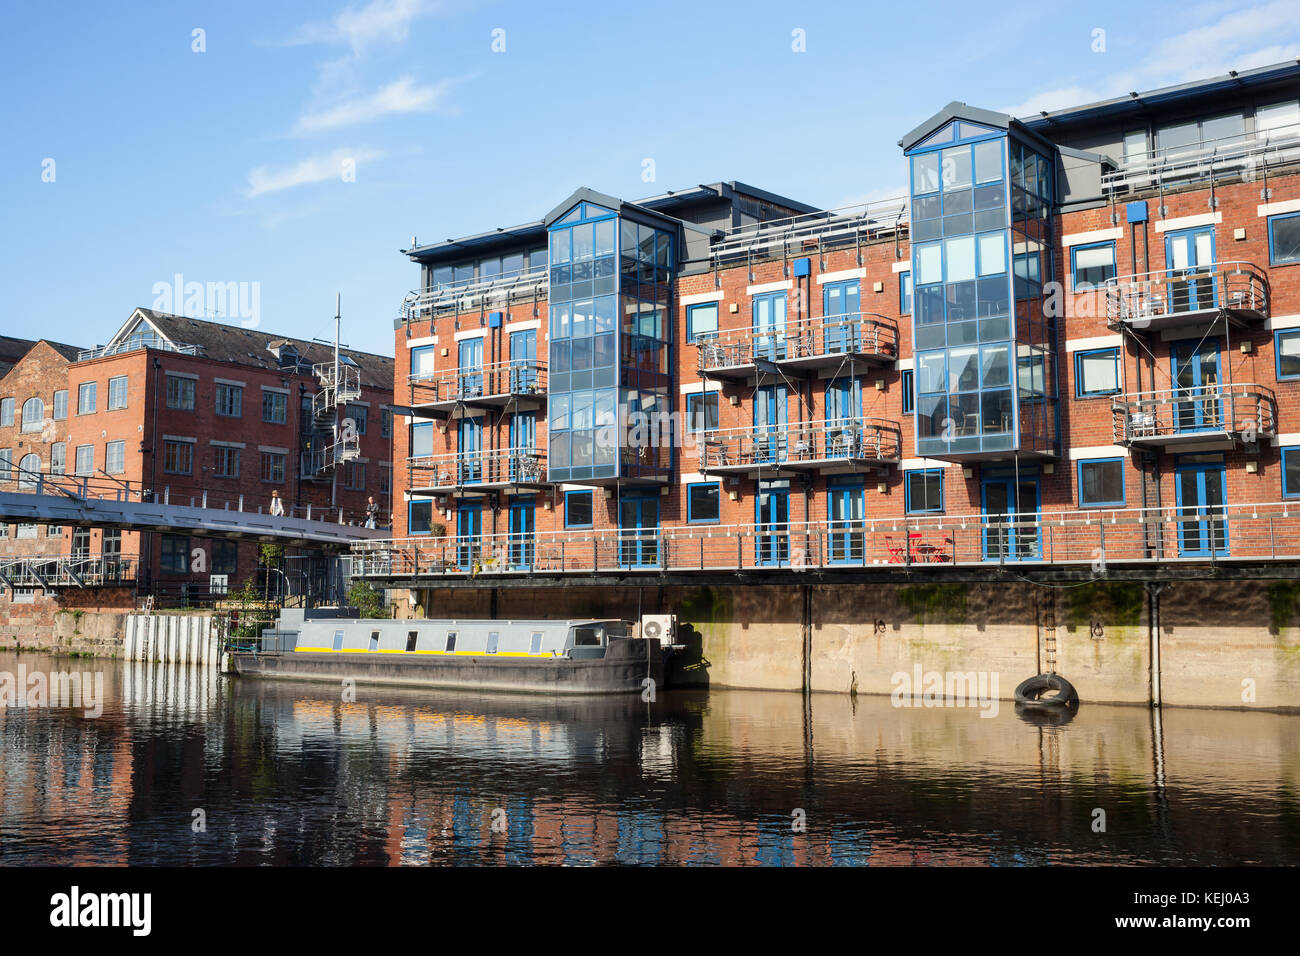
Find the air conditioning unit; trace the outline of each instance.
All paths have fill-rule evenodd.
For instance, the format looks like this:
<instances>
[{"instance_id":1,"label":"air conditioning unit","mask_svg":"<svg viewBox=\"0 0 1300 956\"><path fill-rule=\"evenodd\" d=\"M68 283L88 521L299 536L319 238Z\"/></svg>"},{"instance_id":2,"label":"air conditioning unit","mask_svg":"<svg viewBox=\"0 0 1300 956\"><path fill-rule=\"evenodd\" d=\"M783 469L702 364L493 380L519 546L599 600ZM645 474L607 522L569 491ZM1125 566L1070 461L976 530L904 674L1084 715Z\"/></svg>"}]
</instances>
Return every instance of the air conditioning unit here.
<instances>
[{"instance_id":1,"label":"air conditioning unit","mask_svg":"<svg viewBox=\"0 0 1300 956\"><path fill-rule=\"evenodd\" d=\"M657 615L642 615L640 626L640 637L648 639L657 639L663 648L674 645L675 629L675 616L670 614L659 614Z\"/></svg>"}]
</instances>

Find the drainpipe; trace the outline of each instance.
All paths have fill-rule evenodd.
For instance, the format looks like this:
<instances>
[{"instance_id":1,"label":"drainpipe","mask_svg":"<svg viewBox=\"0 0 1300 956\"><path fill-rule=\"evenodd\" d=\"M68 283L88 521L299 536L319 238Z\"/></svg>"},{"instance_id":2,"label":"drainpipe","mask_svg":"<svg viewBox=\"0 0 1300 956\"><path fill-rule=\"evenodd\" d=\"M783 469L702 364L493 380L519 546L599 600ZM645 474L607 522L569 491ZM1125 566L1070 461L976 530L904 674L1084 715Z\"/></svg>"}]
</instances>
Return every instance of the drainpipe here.
<instances>
[{"instance_id":1,"label":"drainpipe","mask_svg":"<svg viewBox=\"0 0 1300 956\"><path fill-rule=\"evenodd\" d=\"M1161 672L1159 634L1160 628L1159 611L1160 607L1159 596L1165 585L1161 583L1148 581L1144 586L1148 596L1149 635L1150 645L1150 706L1157 708L1162 707Z\"/></svg>"}]
</instances>

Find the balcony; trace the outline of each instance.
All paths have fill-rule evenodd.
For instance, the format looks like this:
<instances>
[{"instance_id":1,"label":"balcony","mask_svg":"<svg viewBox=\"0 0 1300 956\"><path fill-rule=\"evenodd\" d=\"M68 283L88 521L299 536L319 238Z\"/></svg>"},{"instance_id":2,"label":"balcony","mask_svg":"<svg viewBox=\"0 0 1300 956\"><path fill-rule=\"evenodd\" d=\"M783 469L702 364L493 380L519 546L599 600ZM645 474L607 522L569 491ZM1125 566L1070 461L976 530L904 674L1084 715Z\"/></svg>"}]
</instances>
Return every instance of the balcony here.
<instances>
[{"instance_id":1,"label":"balcony","mask_svg":"<svg viewBox=\"0 0 1300 956\"><path fill-rule=\"evenodd\" d=\"M1107 281L1105 286L1107 323L1113 329L1155 330L1206 324L1222 316L1238 326L1268 318L1269 300L1268 278L1263 271L1249 262L1234 262L1209 263L1202 267L1154 272L1118 277Z\"/></svg>"},{"instance_id":2,"label":"balcony","mask_svg":"<svg viewBox=\"0 0 1300 956\"><path fill-rule=\"evenodd\" d=\"M752 477L799 473L850 473L897 463L901 457L901 430L897 422L878 419L853 419L774 427L758 426L710 430L697 435L700 471L707 474L740 475Z\"/></svg>"},{"instance_id":3,"label":"balcony","mask_svg":"<svg viewBox=\"0 0 1300 956\"><path fill-rule=\"evenodd\" d=\"M1133 193L1208 179L1219 181L1237 176L1261 176L1263 172L1300 161L1300 125L1292 124L1277 129L1221 138L1198 144L1144 153L1101 176L1105 192Z\"/></svg>"},{"instance_id":4,"label":"balcony","mask_svg":"<svg viewBox=\"0 0 1300 956\"><path fill-rule=\"evenodd\" d=\"M540 488L546 486L546 458L544 452L534 449L505 448L501 449L408 458L411 475L411 491L424 494L470 495L489 491Z\"/></svg>"},{"instance_id":5,"label":"balcony","mask_svg":"<svg viewBox=\"0 0 1300 956\"><path fill-rule=\"evenodd\" d=\"M465 417L464 410L501 408L513 404L528 408L540 406L545 400L547 384L546 364L538 360L511 360L470 370L450 369L415 373L409 376L412 407L432 417Z\"/></svg>"},{"instance_id":6,"label":"balcony","mask_svg":"<svg viewBox=\"0 0 1300 956\"><path fill-rule=\"evenodd\" d=\"M199 355L203 353L198 345L175 344L155 333L139 333L130 336L116 343L79 351L77 361L80 362L127 353L144 349L152 349L186 355Z\"/></svg>"},{"instance_id":7,"label":"balcony","mask_svg":"<svg viewBox=\"0 0 1300 956\"><path fill-rule=\"evenodd\" d=\"M1277 403L1273 391L1259 384L1228 384L1116 395L1112 403L1114 443L1132 447L1168 448L1190 444L1229 447L1276 436Z\"/></svg>"},{"instance_id":8,"label":"balcony","mask_svg":"<svg viewBox=\"0 0 1300 956\"><path fill-rule=\"evenodd\" d=\"M439 315L504 308L514 301L527 300L537 302L547 297L549 271L544 266L534 269L526 269L492 277L463 280L458 283L447 283L432 289L414 290L406 295L400 307L399 318L403 323L426 320Z\"/></svg>"},{"instance_id":9,"label":"balcony","mask_svg":"<svg viewBox=\"0 0 1300 956\"><path fill-rule=\"evenodd\" d=\"M711 246L710 255L715 265L739 260L749 262L771 258L788 258L836 246L860 246L884 236L895 235L907 229L909 218L908 198L901 196L768 221L747 223L730 230Z\"/></svg>"},{"instance_id":10,"label":"balcony","mask_svg":"<svg viewBox=\"0 0 1300 956\"><path fill-rule=\"evenodd\" d=\"M898 356L898 326L892 319L872 313L853 313L812 318L777 329L758 331L749 328L726 331L696 339L699 373L710 377L744 380L776 369L806 372L842 366L851 360L866 364L893 362Z\"/></svg>"}]
</instances>

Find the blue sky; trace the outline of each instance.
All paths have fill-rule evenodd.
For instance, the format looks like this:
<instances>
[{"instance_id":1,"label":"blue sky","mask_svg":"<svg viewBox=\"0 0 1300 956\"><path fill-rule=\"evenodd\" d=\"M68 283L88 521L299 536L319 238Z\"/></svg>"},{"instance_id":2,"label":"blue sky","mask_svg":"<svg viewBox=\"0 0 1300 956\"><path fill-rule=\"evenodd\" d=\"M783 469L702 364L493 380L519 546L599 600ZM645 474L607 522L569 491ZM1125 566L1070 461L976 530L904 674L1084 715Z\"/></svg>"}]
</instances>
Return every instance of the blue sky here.
<instances>
[{"instance_id":1,"label":"blue sky","mask_svg":"<svg viewBox=\"0 0 1300 956\"><path fill-rule=\"evenodd\" d=\"M630 199L704 182L734 178L825 207L897 195L903 181L899 136L951 100L1024 114L1300 56L1298 2L1004 3L996 19L967 3L799 4L767 2L533 3L378 0L267 3L227 0L217 3L10 4L1 20L0 203L6 222L0 258L0 333L90 345L104 341L136 306L151 306L160 282L257 283L260 328L305 337L331 335L334 294L343 294L345 340L353 347L392 353L392 318L404 293L418 284L417 268L397 252L412 238L439 240L536 219L581 184ZM642 179L652 159L654 182Z\"/></svg>"}]
</instances>

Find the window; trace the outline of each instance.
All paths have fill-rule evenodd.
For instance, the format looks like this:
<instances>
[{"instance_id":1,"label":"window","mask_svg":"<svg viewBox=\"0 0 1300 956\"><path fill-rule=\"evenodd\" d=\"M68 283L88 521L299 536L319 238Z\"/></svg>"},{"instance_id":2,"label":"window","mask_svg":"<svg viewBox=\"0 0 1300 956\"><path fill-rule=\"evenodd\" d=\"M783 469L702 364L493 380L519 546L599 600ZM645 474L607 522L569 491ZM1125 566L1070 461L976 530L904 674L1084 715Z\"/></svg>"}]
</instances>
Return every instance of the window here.
<instances>
[{"instance_id":1,"label":"window","mask_svg":"<svg viewBox=\"0 0 1300 956\"><path fill-rule=\"evenodd\" d=\"M543 636L542 632L532 632L530 639L529 653L535 655L540 653Z\"/></svg>"},{"instance_id":2,"label":"window","mask_svg":"<svg viewBox=\"0 0 1300 956\"><path fill-rule=\"evenodd\" d=\"M1116 275L1115 252L1115 242L1105 242L1071 247L1073 287L1076 292L1087 290L1102 284Z\"/></svg>"},{"instance_id":3,"label":"window","mask_svg":"<svg viewBox=\"0 0 1300 956\"><path fill-rule=\"evenodd\" d=\"M1123 506L1125 502L1123 458L1112 459L1082 460L1078 463L1078 489L1079 507L1084 508L1111 506Z\"/></svg>"},{"instance_id":4,"label":"window","mask_svg":"<svg viewBox=\"0 0 1300 956\"><path fill-rule=\"evenodd\" d=\"M1145 162L1148 154L1147 135L1146 130L1136 130L1123 133L1123 162L1127 165Z\"/></svg>"},{"instance_id":5,"label":"window","mask_svg":"<svg viewBox=\"0 0 1300 956\"><path fill-rule=\"evenodd\" d=\"M379 490L381 495L389 495L391 492L391 478L392 472L391 465L386 465L381 463L379 473Z\"/></svg>"},{"instance_id":6,"label":"window","mask_svg":"<svg viewBox=\"0 0 1300 956\"><path fill-rule=\"evenodd\" d=\"M486 649L486 653L491 654L497 654L499 645L499 632L493 631L488 634Z\"/></svg>"},{"instance_id":7,"label":"window","mask_svg":"<svg viewBox=\"0 0 1300 956\"><path fill-rule=\"evenodd\" d=\"M214 446L214 473L217 478L238 478L240 469L240 448L226 446Z\"/></svg>"},{"instance_id":8,"label":"window","mask_svg":"<svg viewBox=\"0 0 1300 956\"><path fill-rule=\"evenodd\" d=\"M211 573L218 574L233 575L237 574L238 556L238 542L230 540L217 540L212 543L212 550Z\"/></svg>"},{"instance_id":9,"label":"window","mask_svg":"<svg viewBox=\"0 0 1300 956\"><path fill-rule=\"evenodd\" d=\"M383 407L381 410L381 431L380 433L382 438L390 438L392 435L393 413L391 408Z\"/></svg>"},{"instance_id":10,"label":"window","mask_svg":"<svg viewBox=\"0 0 1300 956\"><path fill-rule=\"evenodd\" d=\"M1279 135L1267 137L1274 140L1300 133L1300 101L1294 99L1258 107L1255 112L1255 129L1257 137L1266 134L1275 133Z\"/></svg>"},{"instance_id":11,"label":"window","mask_svg":"<svg viewBox=\"0 0 1300 956\"><path fill-rule=\"evenodd\" d=\"M79 384L78 390L77 415L94 413L97 408L97 383L93 382Z\"/></svg>"},{"instance_id":12,"label":"window","mask_svg":"<svg viewBox=\"0 0 1300 956\"><path fill-rule=\"evenodd\" d=\"M264 422L282 424L287 421L287 394L280 392L269 391L264 389L262 403L263 407L262 416Z\"/></svg>"},{"instance_id":13,"label":"window","mask_svg":"<svg viewBox=\"0 0 1300 956\"><path fill-rule=\"evenodd\" d=\"M905 487L905 508L907 513L941 512L943 508L942 489L942 479L943 473L941 469L926 469L928 470L908 471L904 473Z\"/></svg>"},{"instance_id":14,"label":"window","mask_svg":"<svg viewBox=\"0 0 1300 956\"><path fill-rule=\"evenodd\" d=\"M412 535L421 535L432 534L432 501L409 501L408 520L408 533Z\"/></svg>"},{"instance_id":15,"label":"window","mask_svg":"<svg viewBox=\"0 0 1300 956\"><path fill-rule=\"evenodd\" d=\"M593 526L594 511L593 506L593 491L572 491L565 494L565 528L589 528Z\"/></svg>"},{"instance_id":16,"label":"window","mask_svg":"<svg viewBox=\"0 0 1300 956\"><path fill-rule=\"evenodd\" d=\"M217 383L215 389L215 414L224 417L242 417L242 399L243 387L231 384Z\"/></svg>"},{"instance_id":17,"label":"window","mask_svg":"<svg viewBox=\"0 0 1300 956\"><path fill-rule=\"evenodd\" d=\"M692 342L702 337L715 337L718 330L718 302L712 302L688 306L686 314L687 328L687 341Z\"/></svg>"},{"instance_id":18,"label":"window","mask_svg":"<svg viewBox=\"0 0 1300 956\"><path fill-rule=\"evenodd\" d=\"M192 444L184 441L164 441L164 473L188 475L192 473Z\"/></svg>"},{"instance_id":19,"label":"window","mask_svg":"<svg viewBox=\"0 0 1300 956\"><path fill-rule=\"evenodd\" d=\"M125 441L120 441L107 442L105 458L105 471L109 474L121 474L125 472Z\"/></svg>"},{"instance_id":20,"label":"window","mask_svg":"<svg viewBox=\"0 0 1300 956\"><path fill-rule=\"evenodd\" d=\"M39 432L43 428L45 416L45 408L43 400L38 397L34 397L27 400L22 406L22 432Z\"/></svg>"},{"instance_id":21,"label":"window","mask_svg":"<svg viewBox=\"0 0 1300 956\"><path fill-rule=\"evenodd\" d=\"M688 394L686 398L687 420L687 433L696 433L704 430L715 429L719 426L719 392L709 392L701 394Z\"/></svg>"},{"instance_id":22,"label":"window","mask_svg":"<svg viewBox=\"0 0 1300 956\"><path fill-rule=\"evenodd\" d=\"M41 460L39 454L29 453L22 457L19 463L17 479L19 488L35 488L41 472Z\"/></svg>"},{"instance_id":23,"label":"window","mask_svg":"<svg viewBox=\"0 0 1300 956\"><path fill-rule=\"evenodd\" d=\"M129 380L127 376L116 376L110 378L108 382L108 410L125 409L127 405L128 384Z\"/></svg>"},{"instance_id":24,"label":"window","mask_svg":"<svg viewBox=\"0 0 1300 956\"><path fill-rule=\"evenodd\" d=\"M1275 334L1276 376L1277 380L1283 380L1300 378L1300 329L1279 330Z\"/></svg>"},{"instance_id":25,"label":"window","mask_svg":"<svg viewBox=\"0 0 1300 956\"><path fill-rule=\"evenodd\" d=\"M349 490L364 490L366 469L365 463L353 461L346 463L343 471L344 487Z\"/></svg>"},{"instance_id":26,"label":"window","mask_svg":"<svg viewBox=\"0 0 1300 956\"><path fill-rule=\"evenodd\" d=\"M15 604L29 604L34 603L35 599L36 588L32 587L14 587L12 590L11 602Z\"/></svg>"},{"instance_id":27,"label":"window","mask_svg":"<svg viewBox=\"0 0 1300 956\"><path fill-rule=\"evenodd\" d=\"M16 525L16 537L19 539L33 539L38 537L39 529L39 525L32 523L20 523Z\"/></svg>"},{"instance_id":28,"label":"window","mask_svg":"<svg viewBox=\"0 0 1300 956\"><path fill-rule=\"evenodd\" d=\"M407 636L406 649L405 647L407 653L415 652L418 640L418 631L409 631Z\"/></svg>"},{"instance_id":29,"label":"window","mask_svg":"<svg viewBox=\"0 0 1300 956\"><path fill-rule=\"evenodd\" d=\"M914 412L915 391L914 382L914 371L911 369L904 369L901 375L902 401L902 414L910 414Z\"/></svg>"},{"instance_id":30,"label":"window","mask_svg":"<svg viewBox=\"0 0 1300 956\"><path fill-rule=\"evenodd\" d=\"M346 405L346 417L353 420L357 434L363 436L366 432L368 409L366 406L351 404Z\"/></svg>"},{"instance_id":31,"label":"window","mask_svg":"<svg viewBox=\"0 0 1300 956\"><path fill-rule=\"evenodd\" d=\"M1270 265L1282 265L1300 262L1300 212L1292 214L1268 217Z\"/></svg>"},{"instance_id":32,"label":"window","mask_svg":"<svg viewBox=\"0 0 1300 956\"><path fill-rule=\"evenodd\" d=\"M4 398L0 400L0 427L8 427L13 425L14 421L14 416L15 400L12 398Z\"/></svg>"},{"instance_id":33,"label":"window","mask_svg":"<svg viewBox=\"0 0 1300 956\"><path fill-rule=\"evenodd\" d=\"M912 279L910 270L899 273L899 298L900 304L899 308L900 314L905 315L911 314L912 308Z\"/></svg>"},{"instance_id":34,"label":"window","mask_svg":"<svg viewBox=\"0 0 1300 956\"><path fill-rule=\"evenodd\" d=\"M68 413L68 390L55 390L53 406L54 404L53 418L57 421L66 420Z\"/></svg>"},{"instance_id":35,"label":"window","mask_svg":"<svg viewBox=\"0 0 1300 956\"><path fill-rule=\"evenodd\" d=\"M74 462L74 473L79 476L91 475L93 472L93 445L80 445L76 447Z\"/></svg>"},{"instance_id":36,"label":"window","mask_svg":"<svg viewBox=\"0 0 1300 956\"><path fill-rule=\"evenodd\" d=\"M1281 448L1281 455L1283 474L1283 496L1288 497L1300 497L1300 447Z\"/></svg>"},{"instance_id":37,"label":"window","mask_svg":"<svg viewBox=\"0 0 1300 956\"><path fill-rule=\"evenodd\" d=\"M454 653L456 649L457 637L457 633L453 631L447 633L445 645L445 653Z\"/></svg>"},{"instance_id":38,"label":"window","mask_svg":"<svg viewBox=\"0 0 1300 956\"><path fill-rule=\"evenodd\" d=\"M195 383L194 379L168 373L166 377L166 404L168 408L173 409L192 411L195 407Z\"/></svg>"},{"instance_id":39,"label":"window","mask_svg":"<svg viewBox=\"0 0 1300 956\"><path fill-rule=\"evenodd\" d=\"M161 541L161 561L162 569L165 573L180 574L189 574L189 545L187 536L164 534Z\"/></svg>"},{"instance_id":40,"label":"window","mask_svg":"<svg viewBox=\"0 0 1300 956\"><path fill-rule=\"evenodd\" d=\"M13 460L12 457L13 454L12 449L0 449L0 481L9 481L12 477Z\"/></svg>"},{"instance_id":41,"label":"window","mask_svg":"<svg viewBox=\"0 0 1300 956\"><path fill-rule=\"evenodd\" d=\"M1084 351L1075 353L1075 375L1076 397L1083 398L1115 394L1120 391L1119 358L1119 348L1114 348Z\"/></svg>"},{"instance_id":42,"label":"window","mask_svg":"<svg viewBox=\"0 0 1300 956\"><path fill-rule=\"evenodd\" d=\"M66 468L66 443L60 443L51 444L51 458L50 473L54 475L64 475Z\"/></svg>"},{"instance_id":43,"label":"window","mask_svg":"<svg viewBox=\"0 0 1300 956\"><path fill-rule=\"evenodd\" d=\"M717 482L688 484L688 523L699 523L718 522L720 518L720 484Z\"/></svg>"},{"instance_id":44,"label":"window","mask_svg":"<svg viewBox=\"0 0 1300 956\"><path fill-rule=\"evenodd\" d=\"M283 483L285 479L285 453L263 452L261 457L262 463L261 473L263 482L274 483Z\"/></svg>"}]
</instances>

